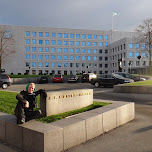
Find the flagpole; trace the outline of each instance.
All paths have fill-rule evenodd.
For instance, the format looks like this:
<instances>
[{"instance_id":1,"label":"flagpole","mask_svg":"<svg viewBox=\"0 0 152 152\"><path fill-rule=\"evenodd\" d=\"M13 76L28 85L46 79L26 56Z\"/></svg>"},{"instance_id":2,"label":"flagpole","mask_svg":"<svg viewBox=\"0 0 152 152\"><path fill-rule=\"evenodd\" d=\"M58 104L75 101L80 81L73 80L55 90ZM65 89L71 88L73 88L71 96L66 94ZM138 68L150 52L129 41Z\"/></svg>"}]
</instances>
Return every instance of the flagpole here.
<instances>
[{"instance_id":1,"label":"flagpole","mask_svg":"<svg viewBox=\"0 0 152 152\"><path fill-rule=\"evenodd\" d=\"M113 12L112 14L112 32L113 30Z\"/></svg>"}]
</instances>

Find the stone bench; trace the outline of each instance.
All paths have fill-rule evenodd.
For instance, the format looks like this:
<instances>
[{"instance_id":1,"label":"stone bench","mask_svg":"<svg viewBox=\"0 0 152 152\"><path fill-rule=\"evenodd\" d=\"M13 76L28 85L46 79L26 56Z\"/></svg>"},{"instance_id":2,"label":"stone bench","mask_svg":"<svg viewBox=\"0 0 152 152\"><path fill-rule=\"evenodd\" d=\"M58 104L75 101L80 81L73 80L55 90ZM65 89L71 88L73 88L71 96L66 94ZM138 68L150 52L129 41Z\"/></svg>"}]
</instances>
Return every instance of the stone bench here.
<instances>
[{"instance_id":1,"label":"stone bench","mask_svg":"<svg viewBox=\"0 0 152 152\"><path fill-rule=\"evenodd\" d=\"M15 146L21 149L26 152L34 152L32 151L41 152L59 152L80 144L98 136L113 129L122 125L134 119L135 115L134 103L126 102L113 102L112 104L99 108L75 115L48 124L40 122L33 120L21 125L17 125L15 116L0 112L0 139L11 145ZM94 101L101 101L103 100L94 99Z\"/></svg>"}]
</instances>

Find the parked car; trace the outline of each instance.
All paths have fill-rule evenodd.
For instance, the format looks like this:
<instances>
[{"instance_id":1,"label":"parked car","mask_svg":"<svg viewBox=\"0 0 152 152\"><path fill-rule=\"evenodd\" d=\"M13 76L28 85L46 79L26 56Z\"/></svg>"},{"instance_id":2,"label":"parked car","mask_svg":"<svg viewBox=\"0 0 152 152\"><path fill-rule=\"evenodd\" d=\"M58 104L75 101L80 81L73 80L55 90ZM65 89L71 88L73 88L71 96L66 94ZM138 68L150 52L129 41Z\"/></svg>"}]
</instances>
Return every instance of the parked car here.
<instances>
[{"instance_id":1,"label":"parked car","mask_svg":"<svg viewBox=\"0 0 152 152\"><path fill-rule=\"evenodd\" d=\"M133 79L135 81L145 81L146 79L145 78L140 76L140 78L139 80L139 76L135 76L128 73L120 72L115 73L125 78Z\"/></svg>"},{"instance_id":2,"label":"parked car","mask_svg":"<svg viewBox=\"0 0 152 152\"><path fill-rule=\"evenodd\" d=\"M93 73L83 73L82 78L82 83L86 82L90 82L92 78L96 78L97 76Z\"/></svg>"},{"instance_id":3,"label":"parked car","mask_svg":"<svg viewBox=\"0 0 152 152\"><path fill-rule=\"evenodd\" d=\"M1 86L4 90L5 89L9 86L11 85L11 81L10 77L6 74L0 74L0 88Z\"/></svg>"},{"instance_id":4,"label":"parked car","mask_svg":"<svg viewBox=\"0 0 152 152\"><path fill-rule=\"evenodd\" d=\"M48 77L46 76L39 76L41 77L37 78L37 83L40 83L38 84L43 83L48 83Z\"/></svg>"},{"instance_id":5,"label":"parked car","mask_svg":"<svg viewBox=\"0 0 152 152\"><path fill-rule=\"evenodd\" d=\"M98 87L102 86L106 87L107 86L111 86L119 84L129 83L134 82L134 80L125 78L117 74L111 73L113 74L102 74L97 77L98 78L94 78L91 80L91 84L94 85L96 86L94 87Z\"/></svg>"},{"instance_id":6,"label":"parked car","mask_svg":"<svg viewBox=\"0 0 152 152\"><path fill-rule=\"evenodd\" d=\"M54 75L53 79L53 83L56 82L63 82L63 76L61 74L58 74Z\"/></svg>"},{"instance_id":7,"label":"parked car","mask_svg":"<svg viewBox=\"0 0 152 152\"><path fill-rule=\"evenodd\" d=\"M72 82L70 83L75 82L79 82L79 77L75 75L71 75L68 79L68 83L69 83Z\"/></svg>"}]
</instances>

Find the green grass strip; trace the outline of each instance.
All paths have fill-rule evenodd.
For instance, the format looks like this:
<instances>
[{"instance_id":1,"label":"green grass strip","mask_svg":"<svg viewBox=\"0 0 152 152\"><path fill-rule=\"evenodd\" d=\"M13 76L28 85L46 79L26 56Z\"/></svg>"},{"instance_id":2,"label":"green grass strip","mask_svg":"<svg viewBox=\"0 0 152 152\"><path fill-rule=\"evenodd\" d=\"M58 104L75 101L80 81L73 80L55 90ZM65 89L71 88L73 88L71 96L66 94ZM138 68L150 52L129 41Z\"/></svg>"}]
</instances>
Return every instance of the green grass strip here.
<instances>
[{"instance_id":1,"label":"green grass strip","mask_svg":"<svg viewBox=\"0 0 152 152\"><path fill-rule=\"evenodd\" d=\"M93 104L83 108L67 112L59 114L49 116L45 117L43 117L35 120L41 121L39 122L49 123L62 119L66 117L80 113L94 109L104 106L108 105L109 104L111 103L97 102L94 101Z\"/></svg>"},{"instance_id":2,"label":"green grass strip","mask_svg":"<svg viewBox=\"0 0 152 152\"><path fill-rule=\"evenodd\" d=\"M143 86L148 85L152 85L152 80L150 79L151 80L141 81L130 83L125 84L125 85L130 86L134 86L138 85L142 86L143 84Z\"/></svg>"}]
</instances>

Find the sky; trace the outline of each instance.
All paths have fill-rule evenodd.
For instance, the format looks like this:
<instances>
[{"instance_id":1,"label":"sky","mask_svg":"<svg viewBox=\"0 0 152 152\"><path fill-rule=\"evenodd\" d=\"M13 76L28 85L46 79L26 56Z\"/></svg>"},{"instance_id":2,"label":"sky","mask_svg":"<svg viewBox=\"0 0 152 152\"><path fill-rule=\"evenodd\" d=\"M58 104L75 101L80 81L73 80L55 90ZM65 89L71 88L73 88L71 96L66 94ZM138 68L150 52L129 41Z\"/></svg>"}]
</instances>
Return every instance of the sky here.
<instances>
[{"instance_id":1,"label":"sky","mask_svg":"<svg viewBox=\"0 0 152 152\"><path fill-rule=\"evenodd\" d=\"M0 24L9 25L15 25L38 26L42 26L56 28L65 28L80 29L103 30L112 30L112 23L113 25L113 29L117 31L134 31L136 27L137 27L146 19L152 18L152 0L0 0ZM116 12L120 14L119 16L113 16L111 12Z\"/></svg>"}]
</instances>

